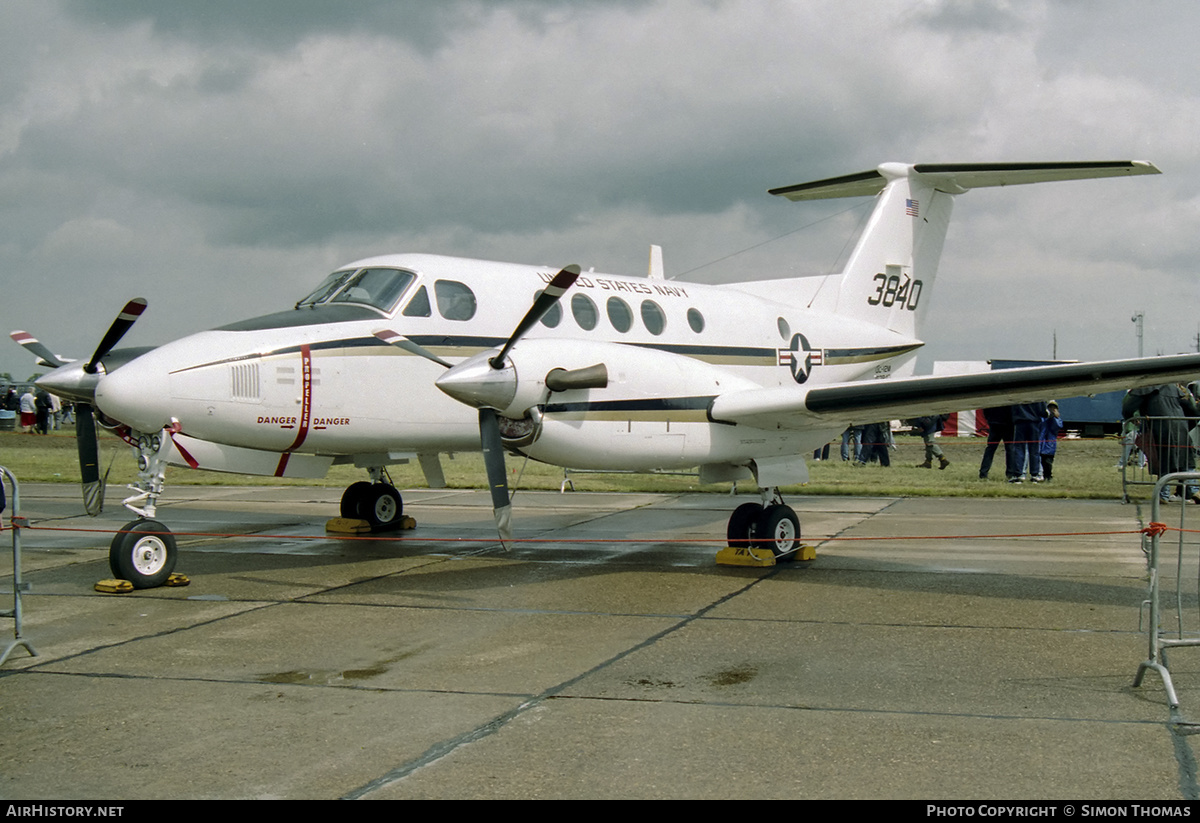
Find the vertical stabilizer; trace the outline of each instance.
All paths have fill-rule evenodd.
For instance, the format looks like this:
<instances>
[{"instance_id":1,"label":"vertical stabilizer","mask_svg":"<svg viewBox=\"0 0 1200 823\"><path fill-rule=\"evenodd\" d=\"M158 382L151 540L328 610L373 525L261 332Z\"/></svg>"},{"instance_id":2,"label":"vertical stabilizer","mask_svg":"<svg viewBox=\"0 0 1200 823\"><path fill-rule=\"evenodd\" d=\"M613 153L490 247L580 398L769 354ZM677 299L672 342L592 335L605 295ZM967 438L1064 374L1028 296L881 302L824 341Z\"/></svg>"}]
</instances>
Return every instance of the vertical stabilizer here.
<instances>
[{"instance_id":1,"label":"vertical stabilizer","mask_svg":"<svg viewBox=\"0 0 1200 823\"><path fill-rule=\"evenodd\" d=\"M899 164L885 164L877 170L886 181L865 229L846 266L836 306L837 313L879 325L908 337L916 337L919 320L926 312L952 210L952 195L937 190L912 171L912 167Z\"/></svg>"},{"instance_id":2,"label":"vertical stabilizer","mask_svg":"<svg viewBox=\"0 0 1200 823\"><path fill-rule=\"evenodd\" d=\"M770 190L793 201L876 195L876 205L843 273L835 310L839 314L877 325L909 337L917 337L928 305L952 210L953 196L978 187L1160 173L1153 165L1140 161L1108 161L1098 162L960 164L914 164L886 163L871 171Z\"/></svg>"}]
</instances>

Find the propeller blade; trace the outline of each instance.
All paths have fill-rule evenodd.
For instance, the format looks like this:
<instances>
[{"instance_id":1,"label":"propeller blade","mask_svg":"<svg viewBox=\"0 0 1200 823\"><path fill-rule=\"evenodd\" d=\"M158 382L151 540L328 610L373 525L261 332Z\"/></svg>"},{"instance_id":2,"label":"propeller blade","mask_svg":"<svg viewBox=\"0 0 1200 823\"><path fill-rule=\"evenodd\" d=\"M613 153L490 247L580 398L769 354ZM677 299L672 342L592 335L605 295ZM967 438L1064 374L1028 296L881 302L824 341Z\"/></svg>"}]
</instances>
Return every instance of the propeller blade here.
<instances>
[{"instance_id":1,"label":"propeller blade","mask_svg":"<svg viewBox=\"0 0 1200 823\"><path fill-rule=\"evenodd\" d=\"M76 435L81 473L83 497L86 513L91 516L98 516L103 508L105 484L99 473L99 448L93 407L85 403L77 403L75 407L76 421Z\"/></svg>"},{"instance_id":2,"label":"propeller blade","mask_svg":"<svg viewBox=\"0 0 1200 823\"><path fill-rule=\"evenodd\" d=\"M410 339L392 330L386 329L375 332L374 336L384 342L425 358L446 368L453 368L452 364L434 354Z\"/></svg>"},{"instance_id":3,"label":"propeller blade","mask_svg":"<svg viewBox=\"0 0 1200 823\"><path fill-rule=\"evenodd\" d=\"M537 323L574 283L581 273L580 266L572 264L559 271L536 299L532 306L498 354L489 361L494 368L502 369L509 351L530 328Z\"/></svg>"},{"instance_id":4,"label":"propeller blade","mask_svg":"<svg viewBox=\"0 0 1200 823\"><path fill-rule=\"evenodd\" d=\"M605 364L600 363L589 367L569 370L556 368L547 373L545 380L545 384L551 391L560 392L576 389L602 389L608 386L608 373Z\"/></svg>"},{"instance_id":5,"label":"propeller blade","mask_svg":"<svg viewBox=\"0 0 1200 823\"><path fill-rule=\"evenodd\" d=\"M89 362L84 367L84 371L90 374L94 374L100 361L121 339L140 316L147 306L147 301L142 298L134 298L127 303L107 331Z\"/></svg>"},{"instance_id":6,"label":"propeller blade","mask_svg":"<svg viewBox=\"0 0 1200 823\"><path fill-rule=\"evenodd\" d=\"M481 444L496 523L502 545L507 550L513 538L512 527L511 502L508 491L506 467L497 414L492 408L480 408L479 413Z\"/></svg>"},{"instance_id":7,"label":"propeller blade","mask_svg":"<svg viewBox=\"0 0 1200 823\"><path fill-rule=\"evenodd\" d=\"M40 364L55 368L67 365L69 361L64 360L51 352L48 348L27 332L22 330L18 330L10 333L11 338L40 360Z\"/></svg>"}]
</instances>

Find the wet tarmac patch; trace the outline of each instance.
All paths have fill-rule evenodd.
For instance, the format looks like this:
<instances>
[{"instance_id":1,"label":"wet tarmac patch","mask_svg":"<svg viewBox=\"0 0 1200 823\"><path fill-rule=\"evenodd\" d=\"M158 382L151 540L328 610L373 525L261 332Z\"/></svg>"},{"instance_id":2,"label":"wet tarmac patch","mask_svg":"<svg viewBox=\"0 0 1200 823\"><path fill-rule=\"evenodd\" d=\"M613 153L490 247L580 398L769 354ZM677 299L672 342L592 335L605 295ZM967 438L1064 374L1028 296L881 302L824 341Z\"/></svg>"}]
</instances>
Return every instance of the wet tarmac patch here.
<instances>
[{"instance_id":1,"label":"wet tarmac patch","mask_svg":"<svg viewBox=\"0 0 1200 823\"><path fill-rule=\"evenodd\" d=\"M668 680L661 680L643 677L641 678L632 678L625 681L626 685L648 688L677 688L678 684Z\"/></svg>"},{"instance_id":2,"label":"wet tarmac patch","mask_svg":"<svg viewBox=\"0 0 1200 823\"><path fill-rule=\"evenodd\" d=\"M747 665L743 665L722 670L706 678L711 685L720 687L736 685L748 682L754 679L758 673L757 667Z\"/></svg>"}]
</instances>

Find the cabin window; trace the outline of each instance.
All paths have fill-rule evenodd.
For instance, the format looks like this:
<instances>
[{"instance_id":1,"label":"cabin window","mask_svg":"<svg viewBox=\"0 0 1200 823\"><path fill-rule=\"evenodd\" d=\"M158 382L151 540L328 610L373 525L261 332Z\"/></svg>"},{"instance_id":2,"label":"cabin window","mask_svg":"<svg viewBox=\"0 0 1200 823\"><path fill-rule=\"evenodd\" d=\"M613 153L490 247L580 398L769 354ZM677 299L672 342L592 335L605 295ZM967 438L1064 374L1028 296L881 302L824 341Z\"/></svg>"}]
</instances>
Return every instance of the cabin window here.
<instances>
[{"instance_id":1,"label":"cabin window","mask_svg":"<svg viewBox=\"0 0 1200 823\"><path fill-rule=\"evenodd\" d=\"M625 333L629 331L632 326L633 320L631 309L623 300L617 297L610 297L607 302L606 306L608 317L611 323L616 330L621 333Z\"/></svg>"},{"instance_id":2,"label":"cabin window","mask_svg":"<svg viewBox=\"0 0 1200 823\"><path fill-rule=\"evenodd\" d=\"M575 320L582 329L589 331L596 327L598 319L598 313L595 303L584 294L575 294L571 301L571 309Z\"/></svg>"},{"instance_id":3,"label":"cabin window","mask_svg":"<svg viewBox=\"0 0 1200 823\"><path fill-rule=\"evenodd\" d=\"M548 328L556 328L562 320L562 309L559 302L555 302L547 312L542 317L540 322ZM540 289L535 295L535 301L544 293Z\"/></svg>"},{"instance_id":4,"label":"cabin window","mask_svg":"<svg viewBox=\"0 0 1200 823\"><path fill-rule=\"evenodd\" d=\"M705 320L701 312L694 308L690 308L687 312L687 316L688 324L695 333L699 334L705 329Z\"/></svg>"},{"instance_id":5,"label":"cabin window","mask_svg":"<svg viewBox=\"0 0 1200 823\"><path fill-rule=\"evenodd\" d=\"M402 313L404 316L415 317L427 317L431 316L431 307L426 287L421 285Z\"/></svg>"},{"instance_id":6,"label":"cabin window","mask_svg":"<svg viewBox=\"0 0 1200 823\"><path fill-rule=\"evenodd\" d=\"M791 335L790 327L786 319L782 317L778 317L777 324L779 333L782 339L786 341L790 341Z\"/></svg>"},{"instance_id":7,"label":"cabin window","mask_svg":"<svg viewBox=\"0 0 1200 823\"><path fill-rule=\"evenodd\" d=\"M470 288L464 284L456 281L438 280L434 285L435 297L440 314L446 319L460 321L470 320L475 314L477 305L475 296Z\"/></svg>"},{"instance_id":8,"label":"cabin window","mask_svg":"<svg viewBox=\"0 0 1200 823\"><path fill-rule=\"evenodd\" d=\"M664 312L658 304L651 300L644 300L641 305L641 315L643 323L649 332L654 335L659 335L664 331L666 322Z\"/></svg>"}]
</instances>

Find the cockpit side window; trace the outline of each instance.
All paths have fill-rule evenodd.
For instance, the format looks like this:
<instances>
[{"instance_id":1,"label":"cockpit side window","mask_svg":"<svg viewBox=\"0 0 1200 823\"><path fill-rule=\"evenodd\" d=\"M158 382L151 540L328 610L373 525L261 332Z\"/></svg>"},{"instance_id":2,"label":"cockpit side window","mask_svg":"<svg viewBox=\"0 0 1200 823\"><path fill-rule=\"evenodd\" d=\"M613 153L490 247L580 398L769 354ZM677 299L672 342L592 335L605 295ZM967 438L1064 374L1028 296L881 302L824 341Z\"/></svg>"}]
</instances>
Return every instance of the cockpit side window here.
<instances>
[{"instance_id":1,"label":"cockpit side window","mask_svg":"<svg viewBox=\"0 0 1200 823\"><path fill-rule=\"evenodd\" d=\"M444 319L462 321L470 320L474 316L476 309L476 299L471 289L466 285L457 281L437 280L434 285L435 297L438 309Z\"/></svg>"},{"instance_id":2,"label":"cockpit side window","mask_svg":"<svg viewBox=\"0 0 1200 823\"><path fill-rule=\"evenodd\" d=\"M431 314L431 306L426 287L421 285L402 312L403 316L418 317L429 317Z\"/></svg>"}]
</instances>

